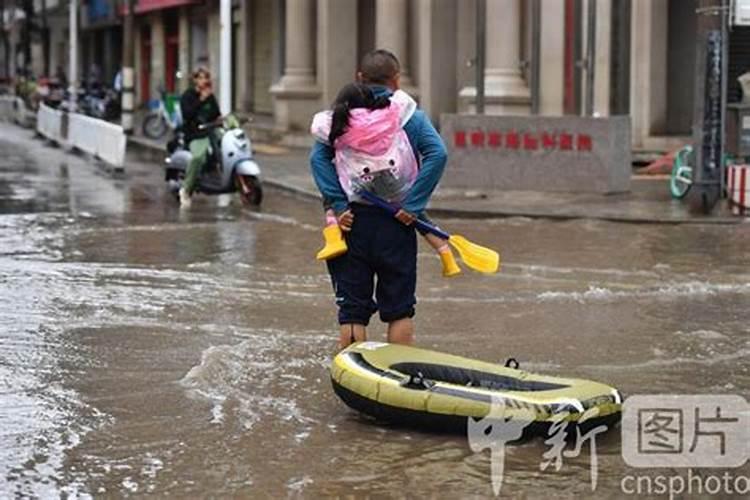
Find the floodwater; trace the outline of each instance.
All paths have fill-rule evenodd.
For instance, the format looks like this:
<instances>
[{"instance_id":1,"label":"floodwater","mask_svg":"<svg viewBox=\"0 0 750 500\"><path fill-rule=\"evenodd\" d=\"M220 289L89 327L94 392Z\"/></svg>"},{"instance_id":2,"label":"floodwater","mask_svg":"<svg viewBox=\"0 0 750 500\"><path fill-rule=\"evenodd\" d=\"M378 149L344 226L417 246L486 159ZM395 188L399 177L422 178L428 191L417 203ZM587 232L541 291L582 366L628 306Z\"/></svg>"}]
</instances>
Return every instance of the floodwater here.
<instances>
[{"instance_id":1,"label":"floodwater","mask_svg":"<svg viewBox=\"0 0 750 500\"><path fill-rule=\"evenodd\" d=\"M330 388L328 367L337 339L332 292L324 266L312 258L322 242L320 205L269 189L261 212L203 197L186 214L163 192L158 166L134 162L122 178L114 177L72 155L44 146L25 132L0 124L0 492L3 497L112 497L150 495L158 497L396 497L476 498L492 496L489 452L473 453L463 438L427 434L374 423L345 408ZM736 394L750 399L750 225L632 225L580 220L563 222L515 218L498 220L439 220L444 227L502 251L503 272L489 277L467 272L450 280L441 277L438 260L424 244L419 255L417 342L420 346L494 362L515 356L526 370L599 380L617 386L624 394ZM506 449L503 497L621 498L621 478L635 472L621 458L619 431L596 436L597 484L593 493L589 450L540 471L548 447L540 440ZM372 339L383 340L384 326L376 321L371 328Z\"/></svg>"}]
</instances>

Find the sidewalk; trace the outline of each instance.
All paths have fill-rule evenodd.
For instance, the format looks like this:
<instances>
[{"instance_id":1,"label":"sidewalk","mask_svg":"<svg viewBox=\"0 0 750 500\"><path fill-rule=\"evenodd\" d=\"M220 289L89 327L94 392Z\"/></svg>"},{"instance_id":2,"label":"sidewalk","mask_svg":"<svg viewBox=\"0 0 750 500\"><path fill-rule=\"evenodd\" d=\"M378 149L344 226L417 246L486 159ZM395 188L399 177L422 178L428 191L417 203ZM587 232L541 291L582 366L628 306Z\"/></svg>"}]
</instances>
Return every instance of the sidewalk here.
<instances>
[{"instance_id":1,"label":"sidewalk","mask_svg":"<svg viewBox=\"0 0 750 500\"><path fill-rule=\"evenodd\" d=\"M668 176L658 175L633 175L630 193L610 195L520 191L495 191L440 189L433 195L429 209L431 215L470 218L492 218L513 216L560 219L571 219L582 218L634 223L675 223L729 224L740 223L748 219L732 214L725 201L718 202L712 215L691 214L687 201L673 200L669 193ZM308 150L253 143L256 158L261 167L264 183L312 199L321 198L309 172ZM165 154L165 145L137 136L128 138L128 152L147 156L161 163Z\"/></svg>"}]
</instances>

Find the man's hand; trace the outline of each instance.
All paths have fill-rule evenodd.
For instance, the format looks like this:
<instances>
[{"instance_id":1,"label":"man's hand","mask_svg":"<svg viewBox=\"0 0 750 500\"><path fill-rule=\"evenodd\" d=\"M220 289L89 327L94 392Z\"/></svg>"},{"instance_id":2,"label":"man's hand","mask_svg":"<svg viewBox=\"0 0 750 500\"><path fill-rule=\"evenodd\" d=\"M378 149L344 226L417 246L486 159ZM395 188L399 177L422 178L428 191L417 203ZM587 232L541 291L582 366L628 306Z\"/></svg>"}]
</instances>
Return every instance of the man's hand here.
<instances>
[{"instance_id":1,"label":"man's hand","mask_svg":"<svg viewBox=\"0 0 750 500\"><path fill-rule=\"evenodd\" d=\"M409 226L409 225L413 224L416 219L416 217L412 214L403 210L404 209L399 209L399 211L393 216L398 220L405 225Z\"/></svg>"},{"instance_id":2,"label":"man's hand","mask_svg":"<svg viewBox=\"0 0 750 500\"><path fill-rule=\"evenodd\" d=\"M338 224L342 230L342 231L347 232L351 231L354 219L354 216L350 209L345 211L337 216Z\"/></svg>"}]
</instances>

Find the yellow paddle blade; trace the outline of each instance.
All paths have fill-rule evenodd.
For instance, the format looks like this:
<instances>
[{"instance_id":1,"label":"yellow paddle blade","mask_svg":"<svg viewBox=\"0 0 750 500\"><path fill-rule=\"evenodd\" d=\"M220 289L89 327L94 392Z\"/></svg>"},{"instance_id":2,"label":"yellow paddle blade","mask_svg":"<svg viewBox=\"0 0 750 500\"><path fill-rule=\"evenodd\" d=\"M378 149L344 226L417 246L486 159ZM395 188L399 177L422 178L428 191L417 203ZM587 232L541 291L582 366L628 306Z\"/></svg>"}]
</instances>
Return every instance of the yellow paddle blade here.
<instances>
[{"instance_id":1,"label":"yellow paddle blade","mask_svg":"<svg viewBox=\"0 0 750 500\"><path fill-rule=\"evenodd\" d=\"M458 252L462 260L466 265L475 270L484 273L494 273L498 271L500 263L500 256L496 251L476 244L459 235L450 235L449 242Z\"/></svg>"}]
</instances>

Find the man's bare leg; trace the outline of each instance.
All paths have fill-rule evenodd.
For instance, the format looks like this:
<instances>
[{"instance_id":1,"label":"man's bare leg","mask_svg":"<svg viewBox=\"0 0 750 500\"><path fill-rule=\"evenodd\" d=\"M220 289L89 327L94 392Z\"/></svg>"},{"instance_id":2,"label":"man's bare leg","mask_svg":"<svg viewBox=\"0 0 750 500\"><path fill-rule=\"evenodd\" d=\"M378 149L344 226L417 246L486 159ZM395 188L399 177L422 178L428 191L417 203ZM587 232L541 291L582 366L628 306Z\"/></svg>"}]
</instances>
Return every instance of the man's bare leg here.
<instances>
[{"instance_id":1,"label":"man's bare leg","mask_svg":"<svg viewBox=\"0 0 750 500\"><path fill-rule=\"evenodd\" d=\"M364 325L358 324L342 324L340 327L340 333L339 348L342 350L354 342L363 341L367 340L366 328Z\"/></svg>"},{"instance_id":2,"label":"man's bare leg","mask_svg":"<svg viewBox=\"0 0 750 500\"><path fill-rule=\"evenodd\" d=\"M414 326L412 318L403 318L389 323L387 333L388 342L391 343L407 345L412 345L414 341Z\"/></svg>"}]
</instances>

